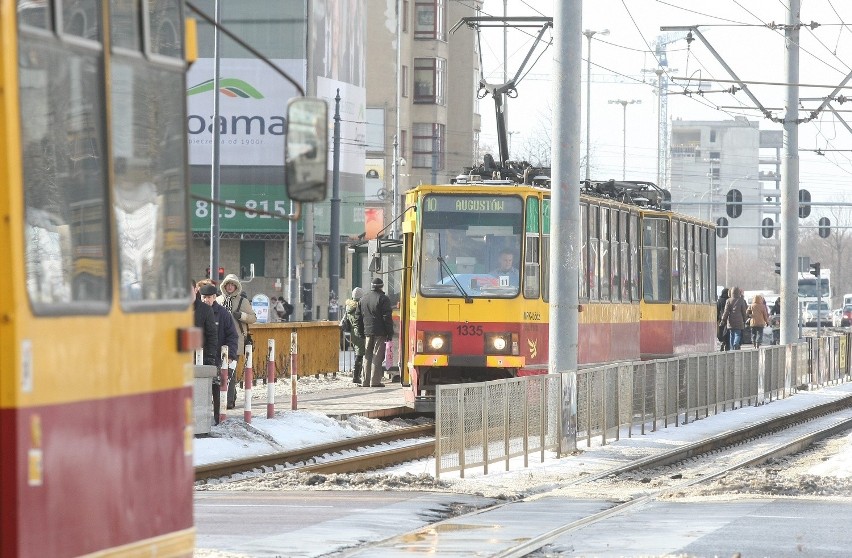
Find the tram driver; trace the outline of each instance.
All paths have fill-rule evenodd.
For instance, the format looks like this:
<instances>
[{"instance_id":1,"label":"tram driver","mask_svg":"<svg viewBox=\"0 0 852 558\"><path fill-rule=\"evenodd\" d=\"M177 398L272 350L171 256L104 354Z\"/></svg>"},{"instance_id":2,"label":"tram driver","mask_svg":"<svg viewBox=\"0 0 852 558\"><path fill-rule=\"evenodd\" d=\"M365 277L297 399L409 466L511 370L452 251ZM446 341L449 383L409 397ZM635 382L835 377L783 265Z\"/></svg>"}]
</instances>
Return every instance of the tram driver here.
<instances>
[{"instance_id":1,"label":"tram driver","mask_svg":"<svg viewBox=\"0 0 852 558\"><path fill-rule=\"evenodd\" d=\"M498 267L490 273L500 279L500 286L519 286L519 271L514 262L514 252L510 249L506 248L501 251L498 258Z\"/></svg>"}]
</instances>

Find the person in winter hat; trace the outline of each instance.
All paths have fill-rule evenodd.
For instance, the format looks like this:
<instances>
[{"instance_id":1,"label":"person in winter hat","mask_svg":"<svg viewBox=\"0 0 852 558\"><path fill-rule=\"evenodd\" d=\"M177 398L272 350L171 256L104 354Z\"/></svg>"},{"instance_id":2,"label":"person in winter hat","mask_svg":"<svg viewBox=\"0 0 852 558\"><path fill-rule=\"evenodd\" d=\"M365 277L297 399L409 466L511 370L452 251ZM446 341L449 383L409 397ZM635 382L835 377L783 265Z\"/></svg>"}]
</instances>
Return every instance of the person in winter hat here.
<instances>
[{"instance_id":1,"label":"person in winter hat","mask_svg":"<svg viewBox=\"0 0 852 558\"><path fill-rule=\"evenodd\" d=\"M362 380L363 363L365 351L365 341L362 329L358 325L356 314L359 301L362 297L364 291L359 287L355 287L351 294L351 298L347 299L344 306L345 310L344 319L348 321L350 325L350 340L355 351L355 361L353 375L353 382L360 384Z\"/></svg>"},{"instance_id":2,"label":"person in winter hat","mask_svg":"<svg viewBox=\"0 0 852 558\"><path fill-rule=\"evenodd\" d=\"M382 278L376 277L371 282L371 291L363 295L358 304L356 315L358 326L365 336L365 346L366 364L364 372L362 387L384 387L382 380L383 371L382 364L385 354L385 342L393 338L394 333L392 317L392 309L390 299L382 290L384 285Z\"/></svg>"},{"instance_id":3,"label":"person in winter hat","mask_svg":"<svg viewBox=\"0 0 852 558\"><path fill-rule=\"evenodd\" d=\"M247 297L241 296L243 292L241 283L235 274L227 274L221 283L221 294L216 298L219 304L231 313L238 333L238 351L240 366L245 367L244 350L245 342L249 332L249 324L256 323L257 318L250 301ZM236 374L236 366L230 369L227 402L227 409L234 409L236 400L236 388L235 384Z\"/></svg>"}]
</instances>

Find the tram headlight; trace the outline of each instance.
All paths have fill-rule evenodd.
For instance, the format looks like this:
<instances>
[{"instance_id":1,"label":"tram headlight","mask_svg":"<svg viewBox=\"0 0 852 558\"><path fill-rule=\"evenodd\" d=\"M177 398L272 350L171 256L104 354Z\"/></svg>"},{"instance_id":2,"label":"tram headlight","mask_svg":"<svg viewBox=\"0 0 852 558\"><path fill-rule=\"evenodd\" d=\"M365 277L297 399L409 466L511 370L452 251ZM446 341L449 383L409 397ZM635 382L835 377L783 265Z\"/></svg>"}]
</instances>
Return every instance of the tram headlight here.
<instances>
[{"instance_id":1,"label":"tram headlight","mask_svg":"<svg viewBox=\"0 0 852 558\"><path fill-rule=\"evenodd\" d=\"M415 350L417 353L436 354L446 354L450 352L450 334L447 332L417 332Z\"/></svg>"},{"instance_id":2,"label":"tram headlight","mask_svg":"<svg viewBox=\"0 0 852 558\"><path fill-rule=\"evenodd\" d=\"M518 335L516 333L504 332L490 332L485 334L485 354L519 355Z\"/></svg>"}]
</instances>

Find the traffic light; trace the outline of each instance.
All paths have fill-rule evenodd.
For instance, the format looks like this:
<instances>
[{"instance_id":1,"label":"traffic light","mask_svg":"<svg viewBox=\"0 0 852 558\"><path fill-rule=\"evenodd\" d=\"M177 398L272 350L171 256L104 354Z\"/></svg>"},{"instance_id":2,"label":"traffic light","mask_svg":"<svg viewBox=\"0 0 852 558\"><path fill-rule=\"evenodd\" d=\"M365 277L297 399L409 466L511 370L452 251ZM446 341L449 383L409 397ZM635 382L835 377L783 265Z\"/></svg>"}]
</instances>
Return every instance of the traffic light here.
<instances>
[{"instance_id":1,"label":"traffic light","mask_svg":"<svg viewBox=\"0 0 852 558\"><path fill-rule=\"evenodd\" d=\"M774 233L774 220L769 217L765 217L762 222L762 230L761 232L763 237L768 239L773 237Z\"/></svg>"},{"instance_id":2,"label":"traffic light","mask_svg":"<svg viewBox=\"0 0 852 558\"><path fill-rule=\"evenodd\" d=\"M821 263L817 262L815 263L810 264L810 273L816 277L820 277L821 273Z\"/></svg>"},{"instance_id":3,"label":"traffic light","mask_svg":"<svg viewBox=\"0 0 852 558\"><path fill-rule=\"evenodd\" d=\"M830 219L826 217L819 218L819 224L818 233L821 238L827 238L830 233Z\"/></svg>"},{"instance_id":4,"label":"traffic light","mask_svg":"<svg viewBox=\"0 0 852 558\"><path fill-rule=\"evenodd\" d=\"M811 201L811 196L808 190L801 189L799 192L799 206L798 210L799 218L806 218L810 215L811 209L810 203Z\"/></svg>"},{"instance_id":5,"label":"traffic light","mask_svg":"<svg viewBox=\"0 0 852 558\"><path fill-rule=\"evenodd\" d=\"M728 233L728 219L724 217L719 217L716 221L716 233L717 237L722 238L727 237Z\"/></svg>"},{"instance_id":6,"label":"traffic light","mask_svg":"<svg viewBox=\"0 0 852 558\"><path fill-rule=\"evenodd\" d=\"M781 266L780 262L775 262L775 268L774 272L779 275L781 275Z\"/></svg>"},{"instance_id":7,"label":"traffic light","mask_svg":"<svg viewBox=\"0 0 852 558\"><path fill-rule=\"evenodd\" d=\"M224 279L225 275L225 268L220 266L218 269L218 276L220 281Z\"/></svg>"},{"instance_id":8,"label":"traffic light","mask_svg":"<svg viewBox=\"0 0 852 558\"><path fill-rule=\"evenodd\" d=\"M736 189L730 189L726 195L726 212L729 217L736 218L742 214L742 195L740 191Z\"/></svg>"}]
</instances>

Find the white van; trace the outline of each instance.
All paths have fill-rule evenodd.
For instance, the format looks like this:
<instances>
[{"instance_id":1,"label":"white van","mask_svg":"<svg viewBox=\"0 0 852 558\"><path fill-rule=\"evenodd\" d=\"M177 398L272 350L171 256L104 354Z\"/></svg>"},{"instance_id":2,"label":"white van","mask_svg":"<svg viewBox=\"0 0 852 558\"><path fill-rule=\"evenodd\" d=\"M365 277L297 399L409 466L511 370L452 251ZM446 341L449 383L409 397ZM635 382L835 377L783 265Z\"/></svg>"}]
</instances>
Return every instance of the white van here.
<instances>
[{"instance_id":1,"label":"white van","mask_svg":"<svg viewBox=\"0 0 852 558\"><path fill-rule=\"evenodd\" d=\"M852 293L848 294L844 294L843 297L843 302L842 306L844 306L852 304Z\"/></svg>"}]
</instances>

